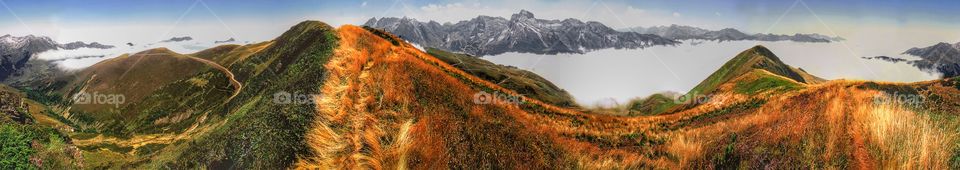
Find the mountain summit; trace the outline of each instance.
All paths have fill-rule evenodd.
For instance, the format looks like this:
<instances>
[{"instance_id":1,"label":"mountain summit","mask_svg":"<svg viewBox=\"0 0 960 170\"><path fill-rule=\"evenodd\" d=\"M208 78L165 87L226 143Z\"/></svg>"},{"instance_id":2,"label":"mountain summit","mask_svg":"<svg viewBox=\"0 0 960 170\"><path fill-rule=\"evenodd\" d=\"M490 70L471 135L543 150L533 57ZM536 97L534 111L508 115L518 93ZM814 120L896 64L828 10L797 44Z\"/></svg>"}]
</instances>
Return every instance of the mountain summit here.
<instances>
[{"instance_id":1,"label":"mountain summit","mask_svg":"<svg viewBox=\"0 0 960 170\"><path fill-rule=\"evenodd\" d=\"M659 45L673 45L679 42L656 35L617 31L598 22L584 22L576 19L554 20L537 19L533 13L522 9L520 12L512 15L510 19L500 17L480 16L470 20L458 22L454 24L442 24L432 21L424 23L411 18L372 18L363 25L385 30L415 44L449 51L460 52L476 56L493 55L511 52L543 54L572 53L582 53L593 50L613 48L618 49L631 49L642 48Z\"/></svg>"},{"instance_id":2,"label":"mountain summit","mask_svg":"<svg viewBox=\"0 0 960 170\"><path fill-rule=\"evenodd\" d=\"M658 114L674 112L691 108L704 102L698 100L710 100L709 96L733 92L752 95L766 91L773 91L785 89L795 89L807 84L815 84L825 82L825 80L812 75L801 69L790 66L784 63L772 52L764 46L757 45L740 53L723 65L716 71L674 102L666 102L666 96L656 94L641 100L631 101L630 107L645 114ZM650 99L657 99L651 103Z\"/></svg>"},{"instance_id":3,"label":"mountain summit","mask_svg":"<svg viewBox=\"0 0 960 170\"><path fill-rule=\"evenodd\" d=\"M702 82L693 88L690 93L704 94L712 92L719 85L757 69L766 71L773 74L784 77L797 82L804 83L817 83L824 80L808 74L804 71L800 69L792 67L782 62L775 54L765 47L761 45L757 45L740 53L735 57L726 63Z\"/></svg>"},{"instance_id":4,"label":"mountain summit","mask_svg":"<svg viewBox=\"0 0 960 170\"><path fill-rule=\"evenodd\" d=\"M861 57L865 59L880 59L892 62L905 62L926 71L940 73L942 78L948 78L960 76L960 43L951 44L949 43L942 42L931 46L920 48L915 47L907 50L901 54L916 56L921 59L915 60L910 60L902 58L896 58L887 56Z\"/></svg>"},{"instance_id":5,"label":"mountain summit","mask_svg":"<svg viewBox=\"0 0 960 170\"><path fill-rule=\"evenodd\" d=\"M921 57L921 60L915 62L915 66L925 69L938 71L944 74L943 77L952 77L960 75L960 43L952 44L942 42L935 45L923 48L912 48L902 53L905 54Z\"/></svg>"},{"instance_id":6,"label":"mountain summit","mask_svg":"<svg viewBox=\"0 0 960 170\"><path fill-rule=\"evenodd\" d=\"M526 10L521 10L520 12L511 16L511 19L535 19L535 17L533 13Z\"/></svg>"}]
</instances>

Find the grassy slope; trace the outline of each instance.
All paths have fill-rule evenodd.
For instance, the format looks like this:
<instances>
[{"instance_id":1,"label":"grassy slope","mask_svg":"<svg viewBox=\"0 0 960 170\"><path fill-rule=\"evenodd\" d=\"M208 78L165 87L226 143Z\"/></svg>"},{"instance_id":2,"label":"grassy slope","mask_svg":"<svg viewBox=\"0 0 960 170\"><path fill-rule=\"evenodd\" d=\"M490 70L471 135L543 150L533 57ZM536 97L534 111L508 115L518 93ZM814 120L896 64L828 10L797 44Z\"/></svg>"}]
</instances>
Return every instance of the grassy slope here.
<instances>
[{"instance_id":1,"label":"grassy slope","mask_svg":"<svg viewBox=\"0 0 960 170\"><path fill-rule=\"evenodd\" d=\"M686 103L669 102L665 103L649 103L658 105L652 106L642 106L639 108L660 108L642 113L649 114L658 114L670 112L674 112L692 107L697 104L685 100L697 99L707 97L717 89L721 85L741 76L749 74L754 74L754 70L764 70L771 74L784 79L789 79L783 81L791 81L798 82L802 84L813 84L823 82L824 80L783 63L778 57L765 47L759 45L742 52L726 63L683 96L681 101ZM780 84L764 84L770 86L775 86ZM772 83L770 82L754 82L757 83ZM756 87L759 88L773 88L771 87ZM775 81L773 78L769 80Z\"/></svg>"},{"instance_id":2,"label":"grassy slope","mask_svg":"<svg viewBox=\"0 0 960 170\"><path fill-rule=\"evenodd\" d=\"M476 104L472 96L479 91L512 94L518 93L466 72L430 55L421 52L390 35L347 25L336 31L339 43L321 69L327 76L321 80L262 85L278 89L306 88L322 94L314 111L298 106L281 110L282 114L266 114L284 106L261 102L269 99L268 90L255 94L245 93L234 102L238 108L226 119L243 121L229 121L209 134L187 145L171 146L185 152L170 157L191 162L173 161L172 166L245 167L282 167L287 160L299 158L297 167L308 168L637 168L645 167L702 168L742 167L746 168L775 167L840 168L903 165L932 168L951 166L957 140L948 134L958 134L953 130L959 95L955 79L911 84L897 84L835 81L821 84L807 84L779 73L783 69L752 69L732 75L725 82L712 86L716 99L669 115L630 117L591 114L562 108L531 98L520 104ZM874 99L891 96L880 93L891 91L915 92L936 100L924 102L922 107L913 108L894 103L873 103ZM272 65L260 73L278 72L280 65ZM259 64L248 64L253 73L260 70ZM254 57L252 59L279 60L284 58ZM243 78L249 83L268 81ZM313 118L289 119L298 115ZM290 141L306 141L306 146ZM239 77L278 77L248 75Z\"/></svg>"},{"instance_id":3,"label":"grassy slope","mask_svg":"<svg viewBox=\"0 0 960 170\"><path fill-rule=\"evenodd\" d=\"M98 63L72 76L73 80L68 80L65 86L59 87L57 91L68 96L82 92L89 94L120 95L124 96L124 102L117 105L93 103L89 104L71 104L70 100L63 98L59 99L64 105L53 104L53 111L58 116L67 117L70 124L78 124L79 131L91 133L100 133L113 136L128 137L135 132L142 132L144 120L150 118L145 116L142 103L150 103L145 99L150 99L162 90L170 87L172 83L199 75L209 77L217 73L204 64L191 59L189 55L178 54L174 52L163 48L158 48L130 55L125 55ZM195 92L188 89L179 89L183 92Z\"/></svg>"},{"instance_id":4,"label":"grassy slope","mask_svg":"<svg viewBox=\"0 0 960 170\"><path fill-rule=\"evenodd\" d=\"M565 107L575 107L576 104L572 96L562 89L536 74L531 72L513 67L498 65L482 59L468 55L448 52L432 48L428 48L426 52L445 62L459 69L488 81L497 83L499 86L516 91L521 94L533 98L558 106Z\"/></svg>"},{"instance_id":5,"label":"grassy slope","mask_svg":"<svg viewBox=\"0 0 960 170\"><path fill-rule=\"evenodd\" d=\"M331 75L323 87L324 98L318 103L319 114L307 138L316 156L303 159L299 165L305 168L391 168L395 167L428 168L463 168L472 167L505 168L573 166L571 158L561 156L565 152L550 142L553 135L538 135L536 130L526 128L528 118L522 118L523 112L515 107L496 104L484 105L473 104L472 97L478 87L491 93L495 91L510 94L515 93L464 72L414 48L407 43L396 43L398 38L352 26L345 26L338 29L341 42L329 66Z\"/></svg>"},{"instance_id":6,"label":"grassy slope","mask_svg":"<svg viewBox=\"0 0 960 170\"><path fill-rule=\"evenodd\" d=\"M69 141L62 132L58 130L56 124L50 124L50 118L40 114L36 114L36 106L32 102L22 98L24 95L14 89L0 84L0 108L17 108L11 113L0 113L0 145L3 149L0 152L0 168L5 169L32 169L36 168L47 169L75 169L83 165L79 157L79 151ZM26 118L21 121L14 121L11 116ZM24 107L19 105L21 100L27 103ZM43 162L30 161L36 159L43 160Z\"/></svg>"},{"instance_id":7,"label":"grassy slope","mask_svg":"<svg viewBox=\"0 0 960 170\"><path fill-rule=\"evenodd\" d=\"M195 167L224 168L230 167L239 168L262 167L288 167L300 155L309 154L303 142L303 135L313 117L313 107L310 102L298 103L288 103L276 102L274 95L280 93L309 96L318 94L319 86L325 73L323 68L330 55L332 48L336 46L337 39L328 25L319 22L309 21L296 25L258 52L247 57L243 60L229 66L244 84L244 90L240 95L221 107L209 110L208 122L224 122L220 125L190 142L161 149L159 154L151 155L155 157L169 157L165 159L156 159L145 166Z\"/></svg>"},{"instance_id":8,"label":"grassy slope","mask_svg":"<svg viewBox=\"0 0 960 170\"><path fill-rule=\"evenodd\" d=\"M757 69L767 70L771 73L785 77L801 83L816 82L819 80L807 79L814 76L804 76L805 72L796 72L799 70L793 68L779 60L779 58L768 49L758 45L739 54L719 68L718 70L709 76L703 81L688 92L692 94L708 94L712 92L721 84L742 75Z\"/></svg>"},{"instance_id":9,"label":"grassy slope","mask_svg":"<svg viewBox=\"0 0 960 170\"><path fill-rule=\"evenodd\" d=\"M526 104L472 104L472 95L478 91L498 91L510 94L514 92L472 75L428 55L420 53L407 44L394 42L395 37L366 32L358 27L340 27L341 45L336 51L329 68L332 75L323 87L325 97L318 106L319 114L307 138L316 156L302 159L299 165L306 168L451 168L463 167L486 168L586 168L691 167L711 168L734 167L868 167L908 164L919 167L944 167L953 154L951 148L956 140L941 130L950 122L927 119L923 111L914 111L892 103L870 103L877 97L888 97L871 88L854 88L865 83L837 81L821 84L803 84L797 76L789 79L776 71L793 70L774 66L731 72L725 82L708 86L718 98L669 115L629 117L590 114L560 108L529 98ZM936 93L954 98L957 94L955 85ZM889 121L889 115L912 116L903 123ZM921 86L939 86L937 82L915 85L893 84L894 87ZM908 148L912 146L924 146L918 153L896 148ZM917 160L903 159L922 154L930 156ZM890 129L891 125L906 126L905 130ZM943 108L956 109L955 104ZM948 148L944 152L933 148Z\"/></svg>"},{"instance_id":10,"label":"grassy slope","mask_svg":"<svg viewBox=\"0 0 960 170\"><path fill-rule=\"evenodd\" d=\"M236 97L228 100L233 90L221 71L210 69L166 84L143 99L120 110L135 116L115 127L109 127L97 133L106 135L85 138L77 141L87 147L86 152L92 167L107 168L147 168L152 169L164 167L252 168L285 167L292 163L296 155L307 154L302 137L308 122L312 119L313 107L308 103L287 104L275 102L273 94L284 93L310 95L317 94L316 84L322 83L323 66L331 48L336 45L336 37L329 31L333 29L321 22L303 22L293 27L274 41L237 47L228 45L192 54L201 58L207 58L226 66L243 84L244 90ZM104 119L99 121L115 121L115 119ZM77 137L90 135L77 133Z\"/></svg>"},{"instance_id":11,"label":"grassy slope","mask_svg":"<svg viewBox=\"0 0 960 170\"><path fill-rule=\"evenodd\" d=\"M87 148L84 157L89 168L285 168L292 165L303 168L502 168L581 168L585 169L636 168L759 168L763 167L798 168L873 168L903 165L919 168L957 167L956 131L960 96L958 80L943 80L906 84L836 81L817 84L805 83L768 69L754 69L736 74L710 88L717 98L667 115L628 117L586 113L557 106L529 97L519 103L474 104L473 95L480 91L517 95L515 91L466 72L435 57L424 53L388 34L347 25L335 30L319 22L303 22L253 54L238 60L228 66L244 84L243 92L232 100L224 101L230 94L228 82L216 70L208 70L167 85L127 109L141 116L118 137L70 135ZM875 99L894 97L880 92L921 95L925 100L918 105L905 105L901 103L874 103ZM318 103L275 103L273 96L279 92L310 95ZM171 121L180 114L189 115L178 121Z\"/></svg>"},{"instance_id":12,"label":"grassy slope","mask_svg":"<svg viewBox=\"0 0 960 170\"><path fill-rule=\"evenodd\" d=\"M47 91L79 91L86 84L113 87L114 91L125 94L137 89L124 89L115 87L132 84L152 84L150 91L134 91L144 96L133 101L128 97L125 106L104 111L94 110L74 115L112 115L123 113L123 117L86 117L81 121L90 127L71 135L83 151L88 168L147 168L152 169L167 167L253 168L286 167L294 161L296 155L308 154L302 142L305 129L312 118L313 106L309 103L284 104L275 102L273 94L286 93L297 95L316 94L323 75L323 64L336 43L336 38L328 25L318 22L302 22L273 41L242 46L226 45L188 55L212 60L229 68L243 84L244 90L235 98L228 100L233 90L222 71L212 69L194 70L189 64L200 64L196 61L180 64L171 63L154 58L146 57L122 79L114 78L119 71L134 64L128 62L137 56L156 56L135 54L100 63L75 77L76 81L71 84L52 87ZM166 59L179 62L184 55L158 49L142 53L165 54ZM145 74L167 73L181 77L154 77L138 76L135 80L129 76ZM60 102L50 102L59 108L71 105ZM95 81L85 81L94 74L98 74Z\"/></svg>"},{"instance_id":13,"label":"grassy slope","mask_svg":"<svg viewBox=\"0 0 960 170\"><path fill-rule=\"evenodd\" d=\"M939 103L957 103L958 92L956 87L943 86L945 81L911 84L886 84L901 90L938 89L942 91L929 93L921 96L950 96L951 100L935 102L926 100L919 106L897 102L880 103L876 101L887 101L895 95L869 87L871 82L855 82L835 81L790 92L782 93L774 97L760 97L765 103L752 110L735 109L717 118L701 119L680 128L687 130L687 135L711 139L706 148L702 148L703 155L693 156L692 165L711 167L805 167L809 168L848 167L872 168L896 166L905 166L917 168L934 168L957 167L955 158L958 153L954 146L959 141L950 134L957 134L956 114L936 110L935 108L957 109L956 105L951 106L935 105Z\"/></svg>"},{"instance_id":14,"label":"grassy slope","mask_svg":"<svg viewBox=\"0 0 960 170\"><path fill-rule=\"evenodd\" d=\"M72 128L53 117L47 114L46 110L47 110L46 105L40 103L27 98L26 99L27 95L12 87L5 85L0 84L0 92L20 96L27 106L26 110L35 123L43 126L50 127L55 129L68 130L72 130Z\"/></svg>"},{"instance_id":15,"label":"grassy slope","mask_svg":"<svg viewBox=\"0 0 960 170\"><path fill-rule=\"evenodd\" d=\"M76 104L72 106L69 112L75 115L90 116L83 120L98 119L113 119L122 120L124 113L120 109L130 103L135 103L170 82L186 78L208 68L200 63L191 60L182 55L166 49L161 48L146 51L131 55L126 55L98 63L78 73L73 81L60 91L68 96L82 92L89 94L118 95L124 96L126 102L118 105L102 104Z\"/></svg>"}]
</instances>

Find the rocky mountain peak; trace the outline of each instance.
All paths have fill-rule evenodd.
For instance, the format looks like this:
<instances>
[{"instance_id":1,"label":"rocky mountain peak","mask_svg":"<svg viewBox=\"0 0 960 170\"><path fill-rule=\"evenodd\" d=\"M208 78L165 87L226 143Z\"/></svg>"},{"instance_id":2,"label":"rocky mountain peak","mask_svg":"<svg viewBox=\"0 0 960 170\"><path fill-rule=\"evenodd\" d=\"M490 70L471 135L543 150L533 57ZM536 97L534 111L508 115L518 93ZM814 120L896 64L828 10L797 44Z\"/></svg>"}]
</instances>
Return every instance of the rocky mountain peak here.
<instances>
[{"instance_id":1,"label":"rocky mountain peak","mask_svg":"<svg viewBox=\"0 0 960 170\"><path fill-rule=\"evenodd\" d=\"M943 50L958 49L956 44L950 44L945 42L941 42L931 47L933 48ZM957 44L960 45L960 43Z\"/></svg>"},{"instance_id":2,"label":"rocky mountain peak","mask_svg":"<svg viewBox=\"0 0 960 170\"><path fill-rule=\"evenodd\" d=\"M526 10L522 10L518 12L520 13L514 14L511 17L511 19L515 20L518 19L531 19L535 18L534 14L533 13Z\"/></svg>"},{"instance_id":3,"label":"rocky mountain peak","mask_svg":"<svg viewBox=\"0 0 960 170\"><path fill-rule=\"evenodd\" d=\"M542 54L571 53L582 53L592 50L611 48L624 49L633 49L659 45L670 45L680 43L657 35L641 34L630 32L619 32L599 22L585 22L575 19L554 20L536 19L533 13L522 9L520 12L512 15L510 19L502 17L480 16L472 19L449 24L441 25L435 22L421 22L413 20L409 22L400 22L401 18L383 18L367 21L365 26L382 29L392 33L410 42L424 46L457 52L465 53L476 56L493 55L509 52L520 52Z\"/></svg>"},{"instance_id":4,"label":"rocky mountain peak","mask_svg":"<svg viewBox=\"0 0 960 170\"><path fill-rule=\"evenodd\" d=\"M375 17L371 17L368 21L363 24L364 25L377 25L378 19Z\"/></svg>"},{"instance_id":5,"label":"rocky mountain peak","mask_svg":"<svg viewBox=\"0 0 960 170\"><path fill-rule=\"evenodd\" d=\"M7 34L8 35L0 36L0 42L7 43L14 43L15 41L12 37L11 35Z\"/></svg>"},{"instance_id":6,"label":"rocky mountain peak","mask_svg":"<svg viewBox=\"0 0 960 170\"><path fill-rule=\"evenodd\" d=\"M960 43L952 44L944 42L941 42L934 45L926 47L917 47L911 48L902 53L902 54L920 57L920 59L908 61L909 64L926 71L933 72L937 72L941 73L941 77L946 78L960 76ZM866 59L882 59L894 62L907 61L903 59L887 59L891 57L883 56L879 56L875 57L863 57Z\"/></svg>"}]
</instances>

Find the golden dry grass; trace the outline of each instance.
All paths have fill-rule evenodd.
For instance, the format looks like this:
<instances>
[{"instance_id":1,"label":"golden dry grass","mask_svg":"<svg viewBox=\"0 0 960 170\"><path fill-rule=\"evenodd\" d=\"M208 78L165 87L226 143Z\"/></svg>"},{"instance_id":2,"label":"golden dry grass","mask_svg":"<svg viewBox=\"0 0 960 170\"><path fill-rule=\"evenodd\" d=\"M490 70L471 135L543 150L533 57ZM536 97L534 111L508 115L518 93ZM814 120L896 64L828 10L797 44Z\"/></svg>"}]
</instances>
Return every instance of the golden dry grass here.
<instances>
[{"instance_id":1,"label":"golden dry grass","mask_svg":"<svg viewBox=\"0 0 960 170\"><path fill-rule=\"evenodd\" d=\"M956 142L956 134L950 134L940 128L940 122L933 121L928 117L908 110L902 107L887 105L878 105L880 106L862 108L861 112L866 118L865 123L867 132L876 148L874 152L878 166L887 169L944 169L949 167L949 160Z\"/></svg>"},{"instance_id":2,"label":"golden dry grass","mask_svg":"<svg viewBox=\"0 0 960 170\"><path fill-rule=\"evenodd\" d=\"M630 117L589 113L579 110L557 107L524 97L525 104L476 104L472 102L473 94L479 91L512 94L516 93L461 71L404 43L395 46L387 39L355 26L345 26L338 29L340 42L326 68L329 73L322 89L324 96L317 96L317 117L306 139L315 156L299 158L298 169L441 169L454 168L536 169L545 168L603 169L667 168L676 169L701 168L816 168L835 169L858 168L945 168L955 138L929 119L896 105L876 105L872 102L879 92L855 87L866 82L840 80L814 84L798 83L802 89L791 91L765 91L757 95L746 95L732 92L736 81L745 81L770 72L759 70L719 86L714 100L668 115ZM934 82L895 85L901 86L926 85ZM899 115L909 116L898 119L889 119ZM898 148L924 148L912 150Z\"/></svg>"}]
</instances>

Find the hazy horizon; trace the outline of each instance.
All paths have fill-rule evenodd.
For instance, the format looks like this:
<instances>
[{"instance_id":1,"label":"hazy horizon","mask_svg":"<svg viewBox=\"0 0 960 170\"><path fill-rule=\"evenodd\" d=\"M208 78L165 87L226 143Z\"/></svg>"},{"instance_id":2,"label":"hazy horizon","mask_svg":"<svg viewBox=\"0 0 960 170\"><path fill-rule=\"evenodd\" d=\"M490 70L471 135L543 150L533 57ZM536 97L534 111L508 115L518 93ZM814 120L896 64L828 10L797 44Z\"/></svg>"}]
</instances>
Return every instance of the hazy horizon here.
<instances>
[{"instance_id":1,"label":"hazy horizon","mask_svg":"<svg viewBox=\"0 0 960 170\"><path fill-rule=\"evenodd\" d=\"M804 69L811 74L828 80L839 79L884 81L895 82L912 82L937 79L939 75L923 71L906 63L893 63L877 60L866 60L850 53L858 53L864 56L877 56L881 55L905 58L912 57L899 54L910 47L885 44L881 42L872 43L853 39L843 43L858 44L849 50L839 42L829 43L810 43L785 41L773 42L751 41L730 41L724 42L696 40L688 40L677 46L658 46L644 49L626 50L607 49L578 54L543 55L519 53L511 53L482 57L497 64L508 65L535 72L572 94L579 103L586 106L601 105L608 106L616 103L623 104L634 98L642 98L653 94L667 91L685 93L710 75L726 62L741 52L755 45L763 45L768 48L786 64ZM701 41L699 45L691 45L691 41Z\"/></svg>"}]
</instances>

